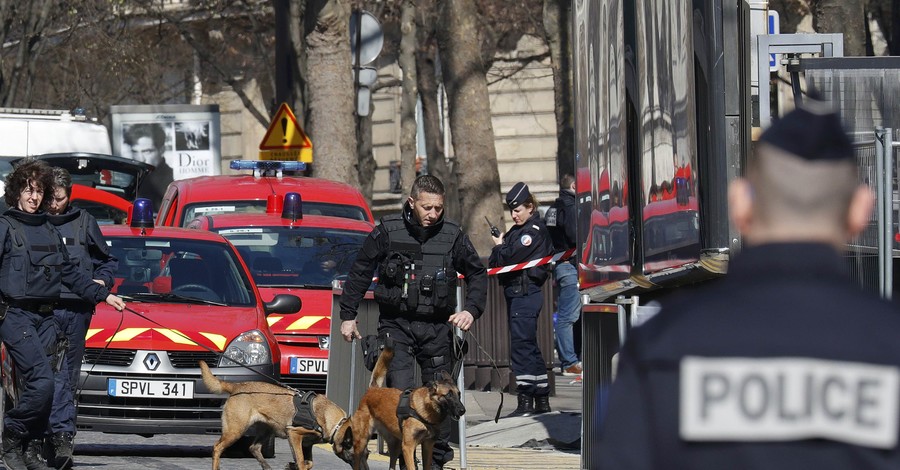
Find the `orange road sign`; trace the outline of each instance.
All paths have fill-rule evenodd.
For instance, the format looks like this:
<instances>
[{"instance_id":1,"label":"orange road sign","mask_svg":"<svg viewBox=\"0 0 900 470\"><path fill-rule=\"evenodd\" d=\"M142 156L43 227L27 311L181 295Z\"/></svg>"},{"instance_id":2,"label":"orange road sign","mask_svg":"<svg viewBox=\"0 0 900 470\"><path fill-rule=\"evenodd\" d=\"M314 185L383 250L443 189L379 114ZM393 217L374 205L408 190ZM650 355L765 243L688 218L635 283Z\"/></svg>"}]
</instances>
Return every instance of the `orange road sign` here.
<instances>
[{"instance_id":1,"label":"orange road sign","mask_svg":"<svg viewBox=\"0 0 900 470\"><path fill-rule=\"evenodd\" d=\"M311 141L299 124L294 114L287 103L282 103L272 120L259 146L259 158L263 160L293 160L310 163L313 161L313 146Z\"/></svg>"}]
</instances>

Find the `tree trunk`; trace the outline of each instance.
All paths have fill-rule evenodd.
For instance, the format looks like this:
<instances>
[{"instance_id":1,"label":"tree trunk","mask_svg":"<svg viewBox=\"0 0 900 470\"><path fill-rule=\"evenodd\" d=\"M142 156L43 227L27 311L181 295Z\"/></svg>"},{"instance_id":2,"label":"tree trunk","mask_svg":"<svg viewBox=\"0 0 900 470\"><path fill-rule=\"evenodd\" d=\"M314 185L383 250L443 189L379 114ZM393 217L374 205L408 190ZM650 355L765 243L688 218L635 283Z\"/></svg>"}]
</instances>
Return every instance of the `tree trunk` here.
<instances>
[{"instance_id":1,"label":"tree trunk","mask_svg":"<svg viewBox=\"0 0 900 470\"><path fill-rule=\"evenodd\" d=\"M485 70L482 62L477 21L477 11L473 0L443 0L439 6L440 12L437 30L442 61L442 73L449 100L449 112L452 142L457 163L458 187L461 198L462 217L460 222L471 238L475 247L482 256L486 256L493 246L484 217L499 221L502 214L499 177Z\"/></svg>"},{"instance_id":2,"label":"tree trunk","mask_svg":"<svg viewBox=\"0 0 900 470\"><path fill-rule=\"evenodd\" d=\"M293 59L291 63L291 71L293 79L290 84L292 88L291 94L294 99L292 108L300 121L301 126L306 129L308 116L306 80L307 70L306 65L306 52L304 18L306 10L306 1L289 1L289 36L291 45L293 49Z\"/></svg>"},{"instance_id":3,"label":"tree trunk","mask_svg":"<svg viewBox=\"0 0 900 470\"><path fill-rule=\"evenodd\" d=\"M444 184L446 192L445 197L445 217L458 221L461 215L460 201L456 176L450 169L447 163L444 146L444 134L442 130L442 113L439 103L443 96L438 84L437 49L434 26L436 11L434 0L421 0L417 6L417 27L418 45L416 60L419 93L422 103L423 124L426 148L428 173L440 179Z\"/></svg>"},{"instance_id":4,"label":"tree trunk","mask_svg":"<svg viewBox=\"0 0 900 470\"><path fill-rule=\"evenodd\" d=\"M357 137L355 131L355 112L353 78L350 54L349 25L349 11L347 2L340 0L312 0L308 6L309 14L315 14L316 24L307 37L307 65L309 70L315 70L308 77L309 134L313 143L314 155L312 173L317 177L344 182L359 188L357 148Z\"/></svg>"},{"instance_id":5,"label":"tree trunk","mask_svg":"<svg viewBox=\"0 0 900 470\"><path fill-rule=\"evenodd\" d=\"M401 181L404 196L409 193L416 174L417 138L416 106L418 97L416 59L415 53L417 40L415 19L416 7L412 0L403 0L400 23L401 37L398 61L402 72L402 79L400 109L401 131L400 135Z\"/></svg>"},{"instance_id":6,"label":"tree trunk","mask_svg":"<svg viewBox=\"0 0 900 470\"><path fill-rule=\"evenodd\" d=\"M865 20L863 0L813 0L813 27L817 33L843 33L844 37L843 47L845 56L865 56Z\"/></svg>"},{"instance_id":7,"label":"tree trunk","mask_svg":"<svg viewBox=\"0 0 900 470\"><path fill-rule=\"evenodd\" d=\"M567 0L544 0L543 17L544 32L550 51L554 85L554 111L556 120L558 176L575 174L575 160L572 94L572 85L568 20L571 3Z\"/></svg>"},{"instance_id":8,"label":"tree trunk","mask_svg":"<svg viewBox=\"0 0 900 470\"><path fill-rule=\"evenodd\" d=\"M358 151L359 173L360 190L363 194L370 206L372 206L373 201L375 173L377 169L377 163L373 155L372 116L374 110L374 106L372 102L372 94L369 94L369 112L368 116L359 116L357 124L357 135L359 140Z\"/></svg>"}]
</instances>

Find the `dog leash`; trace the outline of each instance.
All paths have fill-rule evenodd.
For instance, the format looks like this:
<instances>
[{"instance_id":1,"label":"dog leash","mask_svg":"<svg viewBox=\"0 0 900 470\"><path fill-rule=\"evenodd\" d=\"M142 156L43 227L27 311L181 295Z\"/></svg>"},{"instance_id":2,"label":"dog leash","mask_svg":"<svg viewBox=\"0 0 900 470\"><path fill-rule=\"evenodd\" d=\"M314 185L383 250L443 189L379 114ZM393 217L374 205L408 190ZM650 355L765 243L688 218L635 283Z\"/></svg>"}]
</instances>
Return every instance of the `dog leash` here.
<instances>
[{"instance_id":1,"label":"dog leash","mask_svg":"<svg viewBox=\"0 0 900 470\"><path fill-rule=\"evenodd\" d=\"M458 377L459 369L464 361L463 358L467 351L467 341L454 334L454 348L455 352L453 374L454 379ZM494 359L482 346L474 335L469 331L463 332L469 336L483 354L488 358L491 365L498 375L498 377L502 377L499 369ZM498 422L502 411L504 400L504 394L502 388L500 391L500 403L496 412L494 422Z\"/></svg>"}]
</instances>

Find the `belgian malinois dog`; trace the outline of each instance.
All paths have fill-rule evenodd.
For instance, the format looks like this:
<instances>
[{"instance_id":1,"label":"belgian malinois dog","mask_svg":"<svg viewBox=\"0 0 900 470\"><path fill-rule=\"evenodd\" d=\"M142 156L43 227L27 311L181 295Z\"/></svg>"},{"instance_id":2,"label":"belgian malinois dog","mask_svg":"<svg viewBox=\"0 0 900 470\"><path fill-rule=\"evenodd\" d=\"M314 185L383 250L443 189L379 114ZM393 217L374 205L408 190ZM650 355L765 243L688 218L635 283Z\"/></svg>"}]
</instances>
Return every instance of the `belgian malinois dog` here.
<instances>
[{"instance_id":1,"label":"belgian malinois dog","mask_svg":"<svg viewBox=\"0 0 900 470\"><path fill-rule=\"evenodd\" d=\"M228 393L229 397L224 404L222 416L222 435L213 448L212 469L218 470L222 452L240 438L250 426L260 422L263 426L258 426L259 432L250 447L250 452L258 461L264 470L270 469L261 452L262 443L273 433L279 437L288 439L298 468L304 470L312 469L312 445L322 442L332 442L337 431L348 419L346 412L322 394L315 394L308 403L312 416L309 425L296 425L295 416L299 413L294 399L297 393L282 386L258 381L244 382L228 382L220 380L213 375L204 361L199 361L204 384L214 394ZM352 455L348 452L341 454L336 451L337 455L349 463Z\"/></svg>"},{"instance_id":2,"label":"belgian malinois dog","mask_svg":"<svg viewBox=\"0 0 900 470\"><path fill-rule=\"evenodd\" d=\"M334 453L344 452L352 444L354 470L368 470L367 460L368 456L367 443L374 428L384 440L389 452L390 468L394 469L401 452L407 469L415 469L414 452L416 447L421 444L424 469L430 469L433 461L433 448L441 424L447 416L457 421L466 411L460 399L460 391L448 373L443 372L441 379L411 390L408 396L409 415L401 420L398 416L398 407L404 392L398 389L383 387L388 368L393 356L393 349L384 347L374 368L369 388L362 398L359 406L348 422L343 424L336 434L334 440Z\"/></svg>"}]
</instances>

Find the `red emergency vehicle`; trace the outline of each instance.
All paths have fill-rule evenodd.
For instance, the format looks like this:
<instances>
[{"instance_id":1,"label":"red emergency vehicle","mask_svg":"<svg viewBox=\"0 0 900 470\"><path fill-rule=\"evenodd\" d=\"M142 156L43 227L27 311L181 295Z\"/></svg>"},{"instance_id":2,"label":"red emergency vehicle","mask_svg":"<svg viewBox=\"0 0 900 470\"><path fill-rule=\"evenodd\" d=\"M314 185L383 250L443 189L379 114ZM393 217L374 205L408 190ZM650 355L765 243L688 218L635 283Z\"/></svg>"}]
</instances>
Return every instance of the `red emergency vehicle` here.
<instances>
[{"instance_id":1,"label":"red emergency vehicle","mask_svg":"<svg viewBox=\"0 0 900 470\"><path fill-rule=\"evenodd\" d=\"M280 293L294 294L302 299L303 311L297 315L272 315L268 317L269 325L277 340L282 354L280 370L282 381L296 388L324 393L326 385L332 305L332 282L346 277L365 238L373 227L371 223L344 218L303 214L306 204L297 193L289 193L283 198L272 198L267 214L222 214L202 216L191 221L188 227L216 232L234 244L247 264L264 300Z\"/></svg>"},{"instance_id":2,"label":"red emergency vehicle","mask_svg":"<svg viewBox=\"0 0 900 470\"><path fill-rule=\"evenodd\" d=\"M298 167L290 166L301 162L247 161L232 161L231 168L237 170L253 170L253 175L224 175L190 178L171 182L164 196L157 219L157 226L185 226L197 216L225 213L265 213L268 197L295 191L303 195L304 211L307 215L326 215L366 221L374 224L374 218L364 197L357 189L347 184L318 178L291 176L283 176L283 171L291 171Z\"/></svg>"},{"instance_id":3,"label":"red emergency vehicle","mask_svg":"<svg viewBox=\"0 0 900 470\"><path fill-rule=\"evenodd\" d=\"M280 295L266 302L253 281L248 268L234 246L216 233L167 227L153 228L150 200L137 199L131 226L109 225L101 228L112 253L119 261L113 292L127 300L129 309L119 312L104 304L99 305L87 333L85 355L78 383L78 429L106 432L148 435L174 433L219 434L221 429L221 407L226 396L211 394L202 383L198 360L206 360L217 377L231 381L276 381L281 355L275 338L268 328L268 316L287 316L300 310L299 298L289 295ZM264 454L273 455L275 444L273 440L264 446Z\"/></svg>"}]
</instances>

